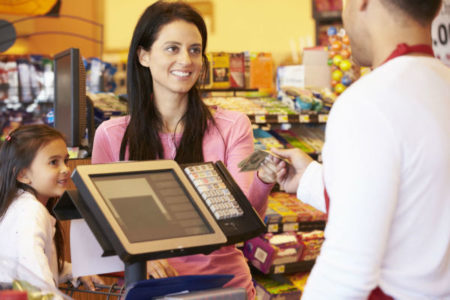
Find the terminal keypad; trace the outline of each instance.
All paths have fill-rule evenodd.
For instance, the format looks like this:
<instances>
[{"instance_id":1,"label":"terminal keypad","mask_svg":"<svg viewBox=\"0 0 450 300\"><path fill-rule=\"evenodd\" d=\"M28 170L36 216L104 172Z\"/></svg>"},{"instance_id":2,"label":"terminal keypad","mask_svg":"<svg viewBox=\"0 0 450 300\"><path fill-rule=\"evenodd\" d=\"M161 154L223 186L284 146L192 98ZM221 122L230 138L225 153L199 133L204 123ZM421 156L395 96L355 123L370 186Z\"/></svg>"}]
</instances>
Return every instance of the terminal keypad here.
<instances>
[{"instance_id":1,"label":"terminal keypad","mask_svg":"<svg viewBox=\"0 0 450 300\"><path fill-rule=\"evenodd\" d=\"M202 164L200 165L190 166L185 168L184 170L195 186L217 220L227 219L242 216L243 214L243 210L230 192L218 173L217 173L212 164Z\"/></svg>"}]
</instances>

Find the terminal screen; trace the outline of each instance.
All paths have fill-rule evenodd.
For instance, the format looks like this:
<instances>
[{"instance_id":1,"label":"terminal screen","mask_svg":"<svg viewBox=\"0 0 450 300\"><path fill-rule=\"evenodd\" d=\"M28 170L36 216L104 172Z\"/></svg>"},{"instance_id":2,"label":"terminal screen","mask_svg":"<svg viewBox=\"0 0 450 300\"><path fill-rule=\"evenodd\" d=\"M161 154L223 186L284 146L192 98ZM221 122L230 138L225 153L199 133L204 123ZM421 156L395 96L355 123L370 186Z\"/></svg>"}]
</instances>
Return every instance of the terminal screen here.
<instances>
[{"instance_id":1,"label":"terminal screen","mask_svg":"<svg viewBox=\"0 0 450 300\"><path fill-rule=\"evenodd\" d=\"M214 232L209 225L176 175L173 170L156 170L143 172L101 175L90 175L95 186L126 236L130 243L142 242L198 235L206 234Z\"/></svg>"}]
</instances>

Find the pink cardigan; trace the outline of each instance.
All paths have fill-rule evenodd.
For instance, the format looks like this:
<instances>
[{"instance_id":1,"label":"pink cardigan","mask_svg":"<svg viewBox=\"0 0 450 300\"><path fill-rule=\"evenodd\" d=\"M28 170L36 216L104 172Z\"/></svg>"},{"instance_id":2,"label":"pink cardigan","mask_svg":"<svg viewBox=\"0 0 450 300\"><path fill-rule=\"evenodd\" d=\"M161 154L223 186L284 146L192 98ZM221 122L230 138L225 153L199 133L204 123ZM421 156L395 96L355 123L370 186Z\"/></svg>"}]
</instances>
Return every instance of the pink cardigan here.
<instances>
[{"instance_id":1,"label":"pink cardigan","mask_svg":"<svg viewBox=\"0 0 450 300\"><path fill-rule=\"evenodd\" d=\"M235 180L262 218L267 207L267 198L273 186L272 184L265 184L256 176L255 172L239 172L237 165L240 161L252 153L254 149L252 128L248 117L241 113L237 112L218 109L214 116L218 128L211 126L205 135L203 142L203 153L205 161L214 161L222 160ZM250 300L254 298L255 292L246 260L241 251L232 246L226 246L207 255L194 255L168 259L170 263L181 275L210 274L231 274L235 276L226 286L246 288ZM96 131L92 156L92 163L98 164L118 161L120 145L129 119L129 116L109 120L101 124ZM164 152L164 159L174 159L176 152L176 148L171 134L160 134ZM176 135L175 137L177 144L182 135Z\"/></svg>"}]
</instances>

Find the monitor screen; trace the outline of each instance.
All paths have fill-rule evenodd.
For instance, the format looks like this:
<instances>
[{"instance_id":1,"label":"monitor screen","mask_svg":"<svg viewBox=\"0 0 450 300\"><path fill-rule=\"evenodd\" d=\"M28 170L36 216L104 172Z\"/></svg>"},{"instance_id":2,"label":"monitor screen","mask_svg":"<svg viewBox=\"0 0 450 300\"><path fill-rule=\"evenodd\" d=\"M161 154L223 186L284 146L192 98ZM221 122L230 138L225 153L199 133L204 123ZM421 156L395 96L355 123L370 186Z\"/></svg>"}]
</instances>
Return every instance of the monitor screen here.
<instances>
[{"instance_id":1,"label":"monitor screen","mask_svg":"<svg viewBox=\"0 0 450 300\"><path fill-rule=\"evenodd\" d=\"M86 73L79 49L71 48L59 53L54 56L55 74L55 97L54 110L55 128L62 132L66 137L66 142L69 147L77 147L82 146L82 142L86 134L87 121L86 104Z\"/></svg>"},{"instance_id":2,"label":"monitor screen","mask_svg":"<svg viewBox=\"0 0 450 300\"><path fill-rule=\"evenodd\" d=\"M121 175L91 176L93 182L99 192L103 197L109 209L130 242L140 242L211 233L212 231L205 219L199 212L197 207L176 175L172 170L159 170L155 171Z\"/></svg>"},{"instance_id":3,"label":"monitor screen","mask_svg":"<svg viewBox=\"0 0 450 300\"><path fill-rule=\"evenodd\" d=\"M171 160L153 160L155 161L124 162L90 165L79 165L72 174L72 178L80 196L75 204L106 253L117 253L125 262L137 259L151 259L209 252L226 243L227 239L216 220L184 172L176 162Z\"/></svg>"}]
</instances>

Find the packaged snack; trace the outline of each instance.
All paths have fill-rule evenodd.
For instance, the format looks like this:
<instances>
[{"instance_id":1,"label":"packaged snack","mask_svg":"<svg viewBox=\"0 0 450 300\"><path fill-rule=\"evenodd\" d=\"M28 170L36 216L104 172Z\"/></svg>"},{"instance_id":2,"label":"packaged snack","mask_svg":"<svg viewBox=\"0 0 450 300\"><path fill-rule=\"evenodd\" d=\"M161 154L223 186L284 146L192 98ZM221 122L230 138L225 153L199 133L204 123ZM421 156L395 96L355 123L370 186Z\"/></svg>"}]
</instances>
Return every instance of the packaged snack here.
<instances>
[{"instance_id":1,"label":"packaged snack","mask_svg":"<svg viewBox=\"0 0 450 300\"><path fill-rule=\"evenodd\" d=\"M261 300L283 299L284 300L296 300L300 299L301 295L301 290L291 283L286 277L279 275L269 277L265 276L256 275L252 278L254 278L256 293L256 299Z\"/></svg>"},{"instance_id":2,"label":"packaged snack","mask_svg":"<svg viewBox=\"0 0 450 300\"><path fill-rule=\"evenodd\" d=\"M226 89L230 87L229 71L230 63L229 58L229 54L224 52L217 53L211 53L212 59L212 88L221 88Z\"/></svg>"},{"instance_id":3,"label":"packaged snack","mask_svg":"<svg viewBox=\"0 0 450 300\"><path fill-rule=\"evenodd\" d=\"M244 88L245 86L245 69L244 54L242 53L232 53L229 55L230 75L230 87L235 88Z\"/></svg>"},{"instance_id":4,"label":"packaged snack","mask_svg":"<svg viewBox=\"0 0 450 300\"><path fill-rule=\"evenodd\" d=\"M250 88L257 88L263 90L273 91L274 86L273 85L273 64L274 64L271 53L258 53L250 56Z\"/></svg>"}]
</instances>

